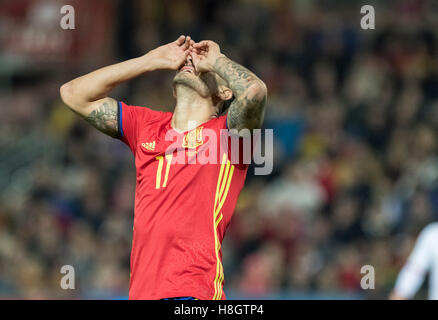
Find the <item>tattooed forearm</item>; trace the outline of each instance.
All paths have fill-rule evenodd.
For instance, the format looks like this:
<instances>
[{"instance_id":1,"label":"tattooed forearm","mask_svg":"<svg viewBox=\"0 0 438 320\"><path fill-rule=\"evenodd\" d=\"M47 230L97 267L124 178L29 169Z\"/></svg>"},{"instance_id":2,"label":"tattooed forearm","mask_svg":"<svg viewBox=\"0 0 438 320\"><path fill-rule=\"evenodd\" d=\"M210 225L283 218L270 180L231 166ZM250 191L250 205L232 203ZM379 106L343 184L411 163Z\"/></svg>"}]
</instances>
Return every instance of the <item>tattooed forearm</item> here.
<instances>
[{"instance_id":1,"label":"tattooed forearm","mask_svg":"<svg viewBox=\"0 0 438 320\"><path fill-rule=\"evenodd\" d=\"M227 117L227 122L228 128L240 130L245 129L253 130L252 129L260 128L263 121L265 104L266 100L266 96L262 99L252 99L252 100L247 97L245 97L234 100L230 106Z\"/></svg>"},{"instance_id":2,"label":"tattooed forearm","mask_svg":"<svg viewBox=\"0 0 438 320\"><path fill-rule=\"evenodd\" d=\"M220 57L216 62L214 66L215 72L221 76L225 80L229 83L230 88L233 92L236 98L244 94L247 89L252 85L254 81L260 81L257 76L246 68L239 64L233 61L226 57Z\"/></svg>"},{"instance_id":3,"label":"tattooed forearm","mask_svg":"<svg viewBox=\"0 0 438 320\"><path fill-rule=\"evenodd\" d=\"M85 119L88 122L97 129L106 134L113 137L117 137L118 133L117 105L117 103L112 99L107 99L88 115Z\"/></svg>"},{"instance_id":4,"label":"tattooed forearm","mask_svg":"<svg viewBox=\"0 0 438 320\"><path fill-rule=\"evenodd\" d=\"M229 128L240 130L246 128L251 130L260 127L263 121L265 103L266 103L267 90L265 85L256 75L246 68L226 57L219 57L214 66L215 72L228 82L230 88L233 92L235 99L230 106L227 118Z\"/></svg>"}]
</instances>

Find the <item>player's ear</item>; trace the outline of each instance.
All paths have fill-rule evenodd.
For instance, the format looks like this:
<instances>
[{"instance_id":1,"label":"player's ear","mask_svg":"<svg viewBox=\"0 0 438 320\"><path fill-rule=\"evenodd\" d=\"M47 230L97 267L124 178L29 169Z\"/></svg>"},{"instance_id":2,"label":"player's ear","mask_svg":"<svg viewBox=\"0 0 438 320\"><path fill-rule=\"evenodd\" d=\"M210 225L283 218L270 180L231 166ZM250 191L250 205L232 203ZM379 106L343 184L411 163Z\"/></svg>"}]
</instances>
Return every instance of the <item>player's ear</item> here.
<instances>
[{"instance_id":1,"label":"player's ear","mask_svg":"<svg viewBox=\"0 0 438 320\"><path fill-rule=\"evenodd\" d=\"M225 86L221 85L221 87L220 85L216 94L221 100L226 101L231 99L233 95L233 93L231 89Z\"/></svg>"}]
</instances>

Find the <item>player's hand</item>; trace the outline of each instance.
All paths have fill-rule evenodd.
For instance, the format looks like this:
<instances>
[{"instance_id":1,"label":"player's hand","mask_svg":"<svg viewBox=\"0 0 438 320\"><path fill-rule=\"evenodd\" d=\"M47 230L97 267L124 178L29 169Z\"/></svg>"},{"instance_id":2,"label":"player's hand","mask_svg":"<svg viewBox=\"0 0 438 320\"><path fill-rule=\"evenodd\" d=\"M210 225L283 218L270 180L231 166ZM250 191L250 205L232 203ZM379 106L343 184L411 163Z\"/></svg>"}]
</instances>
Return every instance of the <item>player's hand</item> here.
<instances>
[{"instance_id":1,"label":"player's hand","mask_svg":"<svg viewBox=\"0 0 438 320\"><path fill-rule=\"evenodd\" d=\"M217 59L224 56L221 52L218 44L209 40L205 40L198 43L195 43L191 46L190 53L194 65L197 72L207 72L214 71L214 66Z\"/></svg>"},{"instance_id":2,"label":"player's hand","mask_svg":"<svg viewBox=\"0 0 438 320\"><path fill-rule=\"evenodd\" d=\"M184 64L190 52L190 48L194 45L194 41L188 36L181 35L177 40L168 44L159 47L151 51L146 55L151 58L156 69L164 69L177 70L180 66Z\"/></svg>"}]
</instances>

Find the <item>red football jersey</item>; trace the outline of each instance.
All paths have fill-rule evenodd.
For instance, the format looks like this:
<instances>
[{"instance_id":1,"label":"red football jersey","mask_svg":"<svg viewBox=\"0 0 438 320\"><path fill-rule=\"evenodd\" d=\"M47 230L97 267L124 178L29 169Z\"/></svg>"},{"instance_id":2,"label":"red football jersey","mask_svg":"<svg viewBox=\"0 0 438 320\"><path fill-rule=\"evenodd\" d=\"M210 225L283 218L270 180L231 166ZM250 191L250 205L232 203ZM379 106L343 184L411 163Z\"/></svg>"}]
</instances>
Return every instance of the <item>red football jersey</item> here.
<instances>
[{"instance_id":1,"label":"red football jersey","mask_svg":"<svg viewBox=\"0 0 438 320\"><path fill-rule=\"evenodd\" d=\"M179 133L170 126L173 113L156 111L143 107L131 106L119 101L119 127L121 138L130 148L135 156L136 182L134 223L131 259L130 299L156 299L189 296L201 299L225 299L223 288L224 276L222 264L221 244L235 207L238 196L244 184L248 165L231 163L230 138L226 132L226 116L214 118L191 130ZM218 156L215 164L201 164L193 160L199 156ZM178 156L186 156L186 161L177 161Z\"/></svg>"}]
</instances>

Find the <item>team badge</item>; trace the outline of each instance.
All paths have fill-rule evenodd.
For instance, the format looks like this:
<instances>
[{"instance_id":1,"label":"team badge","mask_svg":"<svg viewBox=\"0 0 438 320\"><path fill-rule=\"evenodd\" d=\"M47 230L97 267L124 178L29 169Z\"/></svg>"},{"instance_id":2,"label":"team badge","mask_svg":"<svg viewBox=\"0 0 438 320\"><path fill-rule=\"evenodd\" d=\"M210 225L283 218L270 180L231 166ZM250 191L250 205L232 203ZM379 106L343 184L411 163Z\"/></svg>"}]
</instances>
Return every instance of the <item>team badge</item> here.
<instances>
[{"instance_id":1,"label":"team badge","mask_svg":"<svg viewBox=\"0 0 438 320\"><path fill-rule=\"evenodd\" d=\"M196 149L196 148L204 143L202 135L202 131L203 127L199 127L195 129L188 132L184 137L182 147L192 149Z\"/></svg>"}]
</instances>

